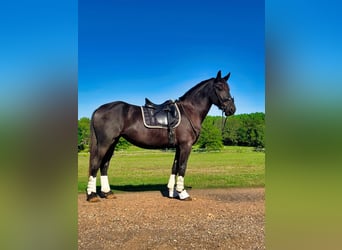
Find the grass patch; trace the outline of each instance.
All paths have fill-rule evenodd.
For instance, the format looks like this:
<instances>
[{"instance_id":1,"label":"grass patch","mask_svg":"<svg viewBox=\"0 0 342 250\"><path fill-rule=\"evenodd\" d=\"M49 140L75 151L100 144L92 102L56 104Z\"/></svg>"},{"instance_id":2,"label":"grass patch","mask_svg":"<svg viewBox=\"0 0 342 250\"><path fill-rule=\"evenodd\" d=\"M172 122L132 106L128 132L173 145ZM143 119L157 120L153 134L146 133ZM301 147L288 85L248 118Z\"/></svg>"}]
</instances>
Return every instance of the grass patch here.
<instances>
[{"instance_id":1,"label":"grass patch","mask_svg":"<svg viewBox=\"0 0 342 250\"><path fill-rule=\"evenodd\" d=\"M255 152L252 147L235 147L226 147L220 152L192 152L189 159L185 180L185 185L194 188L213 188L236 187L259 187L265 185L265 152ZM133 191L160 190L161 187L166 187L171 170L174 155L174 151L146 150L132 147L128 150L116 152L111 161L108 173L110 183L113 190ZM78 188L79 192L84 192L86 188L88 179L88 171L89 153L79 153L78 158ZM98 176L101 176L99 171Z\"/></svg>"}]
</instances>

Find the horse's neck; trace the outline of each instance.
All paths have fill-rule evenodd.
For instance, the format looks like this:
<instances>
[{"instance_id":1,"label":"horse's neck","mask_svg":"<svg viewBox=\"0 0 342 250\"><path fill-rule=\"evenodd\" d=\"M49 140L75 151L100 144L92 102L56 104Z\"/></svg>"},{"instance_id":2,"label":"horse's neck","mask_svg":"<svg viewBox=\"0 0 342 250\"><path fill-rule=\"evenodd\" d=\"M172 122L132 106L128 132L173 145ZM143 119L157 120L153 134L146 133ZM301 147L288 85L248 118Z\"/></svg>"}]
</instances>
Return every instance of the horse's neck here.
<instances>
[{"instance_id":1,"label":"horse's neck","mask_svg":"<svg viewBox=\"0 0 342 250\"><path fill-rule=\"evenodd\" d=\"M184 100L182 103L182 104L187 110L187 112L191 114L191 119L193 120L192 122L196 123L197 126L200 127L203 121L207 115L212 105L212 104L209 99L210 98L204 98L206 99L188 101Z\"/></svg>"},{"instance_id":2,"label":"horse's neck","mask_svg":"<svg viewBox=\"0 0 342 250\"><path fill-rule=\"evenodd\" d=\"M212 92L211 91L211 84L212 83L208 82L203 84L197 88L196 87L190 90L190 93L185 94L185 98L181 98L182 103L186 108L188 112L191 117L193 123L195 123L197 127L201 127L201 125L203 121L207 115L212 105L212 103L209 97L208 93Z\"/></svg>"}]
</instances>

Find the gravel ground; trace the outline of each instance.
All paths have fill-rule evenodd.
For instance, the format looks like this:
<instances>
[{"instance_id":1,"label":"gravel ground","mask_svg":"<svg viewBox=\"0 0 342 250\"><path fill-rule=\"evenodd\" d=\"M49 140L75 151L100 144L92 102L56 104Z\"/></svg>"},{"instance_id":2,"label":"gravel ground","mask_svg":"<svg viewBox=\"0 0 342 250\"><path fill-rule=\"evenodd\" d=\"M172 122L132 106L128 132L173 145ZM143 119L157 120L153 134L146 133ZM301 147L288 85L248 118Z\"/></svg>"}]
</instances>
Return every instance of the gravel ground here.
<instances>
[{"instance_id":1,"label":"gravel ground","mask_svg":"<svg viewBox=\"0 0 342 250\"><path fill-rule=\"evenodd\" d=\"M245 188L241 189L232 188L226 189L189 190L189 192L193 199L192 201L182 201L165 197L161 192L137 192L116 194L117 199L109 200L101 199L101 202L91 203L86 201L85 194L79 195L78 200L78 249L203 249L265 249L264 224L265 213L264 200L264 188Z\"/></svg>"}]
</instances>

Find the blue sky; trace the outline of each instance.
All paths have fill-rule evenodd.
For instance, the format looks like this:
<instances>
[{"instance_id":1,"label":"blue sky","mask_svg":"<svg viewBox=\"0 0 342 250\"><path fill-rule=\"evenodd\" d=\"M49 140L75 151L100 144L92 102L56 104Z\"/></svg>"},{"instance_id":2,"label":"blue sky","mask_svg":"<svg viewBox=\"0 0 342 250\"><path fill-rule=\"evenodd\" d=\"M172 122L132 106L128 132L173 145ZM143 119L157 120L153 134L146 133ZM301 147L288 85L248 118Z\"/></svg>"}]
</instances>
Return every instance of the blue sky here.
<instances>
[{"instance_id":1,"label":"blue sky","mask_svg":"<svg viewBox=\"0 0 342 250\"><path fill-rule=\"evenodd\" d=\"M102 0L98 1L82 0L79 4L78 69L78 117L90 117L93 111L99 106L105 103L120 100L137 105L143 105L145 96L157 103L163 102L167 99L176 99L181 96L189 89L201 81L216 76L218 70L222 70L223 75L231 72L229 83L237 108L236 114L258 112L265 112L264 23L264 1L255 0L245 1L177 1L140 1L126 0L108 1ZM221 115L221 111L213 105L208 115Z\"/></svg>"}]
</instances>

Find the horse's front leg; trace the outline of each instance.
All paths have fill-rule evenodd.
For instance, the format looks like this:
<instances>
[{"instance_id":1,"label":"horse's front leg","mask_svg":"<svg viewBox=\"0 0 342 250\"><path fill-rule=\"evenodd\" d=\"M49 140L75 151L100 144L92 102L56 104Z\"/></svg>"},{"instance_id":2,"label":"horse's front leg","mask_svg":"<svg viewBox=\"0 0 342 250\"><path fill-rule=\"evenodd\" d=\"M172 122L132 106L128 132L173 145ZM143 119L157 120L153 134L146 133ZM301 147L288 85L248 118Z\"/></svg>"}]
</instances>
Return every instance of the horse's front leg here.
<instances>
[{"instance_id":1,"label":"horse's front leg","mask_svg":"<svg viewBox=\"0 0 342 250\"><path fill-rule=\"evenodd\" d=\"M191 144L185 144L180 147L180 150L178 164L179 164L178 169L178 174L176 186L176 190L180 199L183 200L191 200L191 198L190 196L187 192L184 187L184 179L187 166L187 162L190 154L191 152Z\"/></svg>"},{"instance_id":2,"label":"horse's front leg","mask_svg":"<svg viewBox=\"0 0 342 250\"><path fill-rule=\"evenodd\" d=\"M169 198L173 198L178 197L178 194L176 193L175 192L176 176L178 172L179 164L178 166L179 158L179 147L177 147L172 168L170 177L169 178L168 184L167 186L169 190Z\"/></svg>"}]
</instances>

